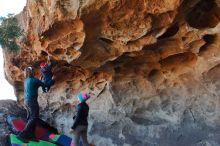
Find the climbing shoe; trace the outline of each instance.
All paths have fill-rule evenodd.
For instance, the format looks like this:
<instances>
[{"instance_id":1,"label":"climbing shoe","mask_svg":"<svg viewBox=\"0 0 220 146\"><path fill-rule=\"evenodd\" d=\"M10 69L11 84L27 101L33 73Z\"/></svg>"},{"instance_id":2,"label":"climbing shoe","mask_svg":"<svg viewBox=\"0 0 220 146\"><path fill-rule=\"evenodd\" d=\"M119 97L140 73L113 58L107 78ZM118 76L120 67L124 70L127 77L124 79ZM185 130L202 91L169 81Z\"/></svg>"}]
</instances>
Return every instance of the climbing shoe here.
<instances>
[{"instance_id":1,"label":"climbing shoe","mask_svg":"<svg viewBox=\"0 0 220 146\"><path fill-rule=\"evenodd\" d=\"M27 143L31 140L32 141L39 142L39 140L38 140L32 136L23 134L24 133L21 133L16 136L17 138L25 143Z\"/></svg>"},{"instance_id":2,"label":"climbing shoe","mask_svg":"<svg viewBox=\"0 0 220 146\"><path fill-rule=\"evenodd\" d=\"M23 137L19 134L19 135L16 136L16 138L25 143L28 143L29 141L29 140Z\"/></svg>"}]
</instances>

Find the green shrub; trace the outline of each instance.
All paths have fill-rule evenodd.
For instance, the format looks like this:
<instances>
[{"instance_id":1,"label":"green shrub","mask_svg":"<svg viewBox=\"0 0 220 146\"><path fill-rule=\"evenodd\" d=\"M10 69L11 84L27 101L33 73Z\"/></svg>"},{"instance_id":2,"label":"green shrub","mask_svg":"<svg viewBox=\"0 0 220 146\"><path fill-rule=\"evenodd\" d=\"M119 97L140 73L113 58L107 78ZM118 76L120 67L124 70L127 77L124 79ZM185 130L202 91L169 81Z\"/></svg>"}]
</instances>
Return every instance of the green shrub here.
<instances>
[{"instance_id":1,"label":"green shrub","mask_svg":"<svg viewBox=\"0 0 220 146\"><path fill-rule=\"evenodd\" d=\"M10 15L9 14L8 18L1 17L0 19L1 23L0 28L0 43L2 47L2 48L6 48L10 50L15 51L19 49L19 47L16 42L16 39L20 37L23 33L23 31L18 24L18 22L16 18L14 16Z\"/></svg>"}]
</instances>

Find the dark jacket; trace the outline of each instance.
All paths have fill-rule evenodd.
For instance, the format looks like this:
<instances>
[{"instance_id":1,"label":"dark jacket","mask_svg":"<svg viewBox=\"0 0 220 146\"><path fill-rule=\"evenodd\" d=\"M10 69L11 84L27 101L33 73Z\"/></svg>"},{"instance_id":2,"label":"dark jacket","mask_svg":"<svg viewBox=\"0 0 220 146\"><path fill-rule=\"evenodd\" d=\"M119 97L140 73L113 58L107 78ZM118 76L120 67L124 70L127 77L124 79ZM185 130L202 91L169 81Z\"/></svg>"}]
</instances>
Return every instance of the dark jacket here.
<instances>
[{"instance_id":1,"label":"dark jacket","mask_svg":"<svg viewBox=\"0 0 220 146\"><path fill-rule=\"evenodd\" d=\"M82 125L87 126L88 124L88 119L89 107L86 102L81 102L81 103L77 105L77 113L74 119L75 119L74 124L73 123L72 129L75 129L78 125Z\"/></svg>"},{"instance_id":2,"label":"dark jacket","mask_svg":"<svg viewBox=\"0 0 220 146\"><path fill-rule=\"evenodd\" d=\"M45 82L48 82L52 80L53 75L52 70L52 64L50 64L46 65L43 69L42 67L41 72L43 77L43 81Z\"/></svg>"},{"instance_id":3,"label":"dark jacket","mask_svg":"<svg viewBox=\"0 0 220 146\"><path fill-rule=\"evenodd\" d=\"M24 82L24 102L27 103L36 103L37 101L38 93L38 89L40 86L44 89L43 90L45 89L45 84L41 81L38 79L34 77L29 77L25 79Z\"/></svg>"}]
</instances>

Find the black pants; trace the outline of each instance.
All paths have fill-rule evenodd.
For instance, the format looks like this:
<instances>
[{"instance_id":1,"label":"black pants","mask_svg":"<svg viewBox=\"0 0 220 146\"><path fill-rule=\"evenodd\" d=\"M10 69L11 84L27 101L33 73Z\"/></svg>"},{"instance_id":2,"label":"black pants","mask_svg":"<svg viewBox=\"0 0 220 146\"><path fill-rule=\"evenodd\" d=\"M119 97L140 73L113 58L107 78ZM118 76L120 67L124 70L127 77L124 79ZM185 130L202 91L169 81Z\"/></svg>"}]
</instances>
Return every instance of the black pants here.
<instances>
[{"instance_id":1,"label":"black pants","mask_svg":"<svg viewBox=\"0 0 220 146\"><path fill-rule=\"evenodd\" d=\"M83 146L89 146L89 144L87 138L87 132L88 126L80 125L78 125L74 131L74 145L77 146L78 146L80 142L80 138L82 140L83 144Z\"/></svg>"},{"instance_id":2,"label":"black pants","mask_svg":"<svg viewBox=\"0 0 220 146\"><path fill-rule=\"evenodd\" d=\"M27 110L27 124L24 130L22 131L24 135L28 135L27 134L31 136L32 137L36 136L34 135L36 126L38 125L38 126L46 129L53 133L58 134L58 130L55 128L51 126L50 125L39 118L39 108L38 104L25 104L25 106Z\"/></svg>"},{"instance_id":3,"label":"black pants","mask_svg":"<svg viewBox=\"0 0 220 146\"><path fill-rule=\"evenodd\" d=\"M23 137L28 137L26 136L33 138L31 137L35 137L35 130L37 122L39 118L39 107L38 103L25 103L25 107L27 111L27 122L26 127L22 130L24 131L21 131L19 135Z\"/></svg>"}]
</instances>

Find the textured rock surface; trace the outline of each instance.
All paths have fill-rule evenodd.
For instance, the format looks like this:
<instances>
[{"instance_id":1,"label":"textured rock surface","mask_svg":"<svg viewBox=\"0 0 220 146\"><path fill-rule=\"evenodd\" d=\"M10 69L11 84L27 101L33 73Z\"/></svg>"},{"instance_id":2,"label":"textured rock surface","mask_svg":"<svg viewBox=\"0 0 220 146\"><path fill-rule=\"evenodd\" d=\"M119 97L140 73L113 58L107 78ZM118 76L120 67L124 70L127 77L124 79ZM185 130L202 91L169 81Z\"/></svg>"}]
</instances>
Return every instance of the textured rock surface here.
<instances>
[{"instance_id":1,"label":"textured rock surface","mask_svg":"<svg viewBox=\"0 0 220 146\"><path fill-rule=\"evenodd\" d=\"M18 17L26 33L18 42L23 49L16 53L4 52L5 58L5 70L8 81L14 86L18 100L22 101L23 89L23 69L29 64L37 67L40 61L45 60L48 54L59 62L54 69L56 84L49 93L40 95L41 110L45 118L58 127L61 132L68 134L68 130L72 123L71 119L77 101L75 97L76 93L89 87L94 91L94 97L89 101L90 107L89 141L99 146L111 146L115 145L132 146L211 146L220 146L220 115L219 94L220 84L219 80L220 64L220 4L218 0L140 0L36 0L28 0L27 5L24 10Z\"/></svg>"}]
</instances>

